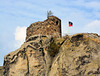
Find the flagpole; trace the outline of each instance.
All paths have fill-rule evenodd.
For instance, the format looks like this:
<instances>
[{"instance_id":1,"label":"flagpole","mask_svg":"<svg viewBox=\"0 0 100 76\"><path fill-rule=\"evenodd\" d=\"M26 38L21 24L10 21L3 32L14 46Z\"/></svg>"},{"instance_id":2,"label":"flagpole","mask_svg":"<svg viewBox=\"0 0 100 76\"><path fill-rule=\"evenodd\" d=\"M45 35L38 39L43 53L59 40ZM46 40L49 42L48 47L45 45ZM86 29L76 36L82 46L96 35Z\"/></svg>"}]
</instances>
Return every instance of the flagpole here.
<instances>
[{"instance_id":1,"label":"flagpole","mask_svg":"<svg viewBox=\"0 0 100 76\"><path fill-rule=\"evenodd\" d=\"M69 34L69 26L68 28L68 36Z\"/></svg>"},{"instance_id":2,"label":"flagpole","mask_svg":"<svg viewBox=\"0 0 100 76\"><path fill-rule=\"evenodd\" d=\"M69 34L69 21L68 23L68 36Z\"/></svg>"},{"instance_id":3,"label":"flagpole","mask_svg":"<svg viewBox=\"0 0 100 76\"><path fill-rule=\"evenodd\" d=\"M70 28L68 26L68 35L70 35Z\"/></svg>"},{"instance_id":4,"label":"flagpole","mask_svg":"<svg viewBox=\"0 0 100 76\"><path fill-rule=\"evenodd\" d=\"M73 26L73 23L69 21L68 32L69 36L70 34L70 27Z\"/></svg>"},{"instance_id":5,"label":"flagpole","mask_svg":"<svg viewBox=\"0 0 100 76\"><path fill-rule=\"evenodd\" d=\"M68 22L68 35L70 35L69 24Z\"/></svg>"}]
</instances>

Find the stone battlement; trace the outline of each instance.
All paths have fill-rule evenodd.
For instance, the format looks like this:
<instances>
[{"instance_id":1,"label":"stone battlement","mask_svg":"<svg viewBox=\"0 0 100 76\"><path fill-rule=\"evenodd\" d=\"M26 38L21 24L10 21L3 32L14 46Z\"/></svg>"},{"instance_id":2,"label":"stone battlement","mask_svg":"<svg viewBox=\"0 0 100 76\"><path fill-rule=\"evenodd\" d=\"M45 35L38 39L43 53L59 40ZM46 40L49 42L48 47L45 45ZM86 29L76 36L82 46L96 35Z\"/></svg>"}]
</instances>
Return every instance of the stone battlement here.
<instances>
[{"instance_id":1,"label":"stone battlement","mask_svg":"<svg viewBox=\"0 0 100 76\"><path fill-rule=\"evenodd\" d=\"M61 20L55 16L49 16L48 19L44 20L46 21L40 22L36 22L31 24L27 29L27 31L26 36L27 34L26 38L27 40L30 36L35 35L39 35L37 34L44 35L52 35L54 37L61 37Z\"/></svg>"}]
</instances>

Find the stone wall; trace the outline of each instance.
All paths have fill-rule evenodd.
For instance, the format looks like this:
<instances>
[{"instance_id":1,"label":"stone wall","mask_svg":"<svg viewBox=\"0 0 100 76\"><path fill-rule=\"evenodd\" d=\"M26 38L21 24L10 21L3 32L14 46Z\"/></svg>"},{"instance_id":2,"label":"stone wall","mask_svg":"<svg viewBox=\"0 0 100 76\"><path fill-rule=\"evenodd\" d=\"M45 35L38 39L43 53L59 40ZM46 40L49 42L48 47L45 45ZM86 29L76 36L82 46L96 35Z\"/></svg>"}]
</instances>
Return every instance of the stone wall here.
<instances>
[{"instance_id":1,"label":"stone wall","mask_svg":"<svg viewBox=\"0 0 100 76\"><path fill-rule=\"evenodd\" d=\"M25 35L27 35L26 39L28 39L30 36L35 35L41 34L42 35L51 35L55 37L61 37L61 20L58 18L54 16L49 16L48 19L44 20L46 21L33 23L27 28L27 34Z\"/></svg>"}]
</instances>

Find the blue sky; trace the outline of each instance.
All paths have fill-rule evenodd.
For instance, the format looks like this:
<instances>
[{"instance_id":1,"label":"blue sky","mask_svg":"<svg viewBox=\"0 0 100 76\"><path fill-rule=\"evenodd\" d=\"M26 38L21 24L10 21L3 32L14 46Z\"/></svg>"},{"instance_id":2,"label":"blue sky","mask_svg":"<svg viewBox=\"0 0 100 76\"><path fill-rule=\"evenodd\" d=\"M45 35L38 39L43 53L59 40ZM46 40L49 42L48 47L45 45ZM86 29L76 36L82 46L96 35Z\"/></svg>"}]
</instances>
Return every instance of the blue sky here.
<instances>
[{"instance_id":1,"label":"blue sky","mask_svg":"<svg viewBox=\"0 0 100 76\"><path fill-rule=\"evenodd\" d=\"M22 43L24 42L25 38L25 30L30 24L38 21L42 21L46 19L47 17L46 18L47 11L51 10L55 16L56 16L62 20L62 31L63 35L67 34L68 32L68 21L72 21L74 25L72 26L74 27L69 28L70 32L70 34L80 33L84 32L83 33L87 32L90 33L96 33L100 35L100 0L0 0L0 65L3 65L3 62L4 56L12 51L14 51L19 48Z\"/></svg>"}]
</instances>

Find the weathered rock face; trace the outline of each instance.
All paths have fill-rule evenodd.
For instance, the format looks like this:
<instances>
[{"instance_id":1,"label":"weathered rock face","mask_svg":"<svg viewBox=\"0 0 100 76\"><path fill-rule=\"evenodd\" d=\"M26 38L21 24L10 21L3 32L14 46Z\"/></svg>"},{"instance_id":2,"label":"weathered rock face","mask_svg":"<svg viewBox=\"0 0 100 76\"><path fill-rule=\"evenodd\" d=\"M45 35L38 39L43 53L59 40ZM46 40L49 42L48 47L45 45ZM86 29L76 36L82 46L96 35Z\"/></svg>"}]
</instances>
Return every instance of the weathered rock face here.
<instances>
[{"instance_id":1,"label":"weathered rock face","mask_svg":"<svg viewBox=\"0 0 100 76\"><path fill-rule=\"evenodd\" d=\"M43 35L52 35L54 37L61 37L61 20L58 18L54 16L49 16L48 19L42 22L40 22L32 23L27 29L27 35L26 39L27 39L31 36L40 34Z\"/></svg>"},{"instance_id":2,"label":"weathered rock face","mask_svg":"<svg viewBox=\"0 0 100 76\"><path fill-rule=\"evenodd\" d=\"M29 37L23 45L17 50L13 52L12 52L5 56L4 63L4 76L99 76L100 74L100 36L99 36L96 34L89 34L83 33L85 34L78 34L71 36L67 36L60 38L55 38L51 36L39 35Z\"/></svg>"},{"instance_id":3,"label":"weathered rock face","mask_svg":"<svg viewBox=\"0 0 100 76\"><path fill-rule=\"evenodd\" d=\"M47 68L49 67L45 64L50 63L50 59L51 60L47 52L46 52L44 47L48 46L49 42L53 39L51 37L49 38L45 36L33 36L35 37L30 37L21 47L21 48L11 53L6 56L5 55L4 69L5 67L4 74L6 76L20 76L18 75L23 76L35 76L39 74L40 74L40 76L46 75L45 74L46 70L47 71L46 67ZM43 45L44 43L45 45L45 46Z\"/></svg>"},{"instance_id":4,"label":"weathered rock face","mask_svg":"<svg viewBox=\"0 0 100 76\"><path fill-rule=\"evenodd\" d=\"M49 36L42 36L44 35L40 36L36 35L36 36L29 37L29 39L27 39L27 41L17 50L13 52L12 52L5 56L4 63L4 76L48 76L49 70L52 60L56 53L57 55L59 48L60 47L55 44L57 43L54 43L54 41L53 37ZM55 46L56 46L57 49L54 49L54 52L51 44L51 43Z\"/></svg>"},{"instance_id":5,"label":"weathered rock face","mask_svg":"<svg viewBox=\"0 0 100 76\"><path fill-rule=\"evenodd\" d=\"M60 51L60 52L55 59L52 65L51 70L49 73L49 76L100 76L100 36L99 36L96 34L76 34L78 35L74 35L71 37L67 38L63 45L61 46Z\"/></svg>"},{"instance_id":6,"label":"weathered rock face","mask_svg":"<svg viewBox=\"0 0 100 76\"><path fill-rule=\"evenodd\" d=\"M0 76L3 76L3 68L4 67L0 66Z\"/></svg>"}]
</instances>

